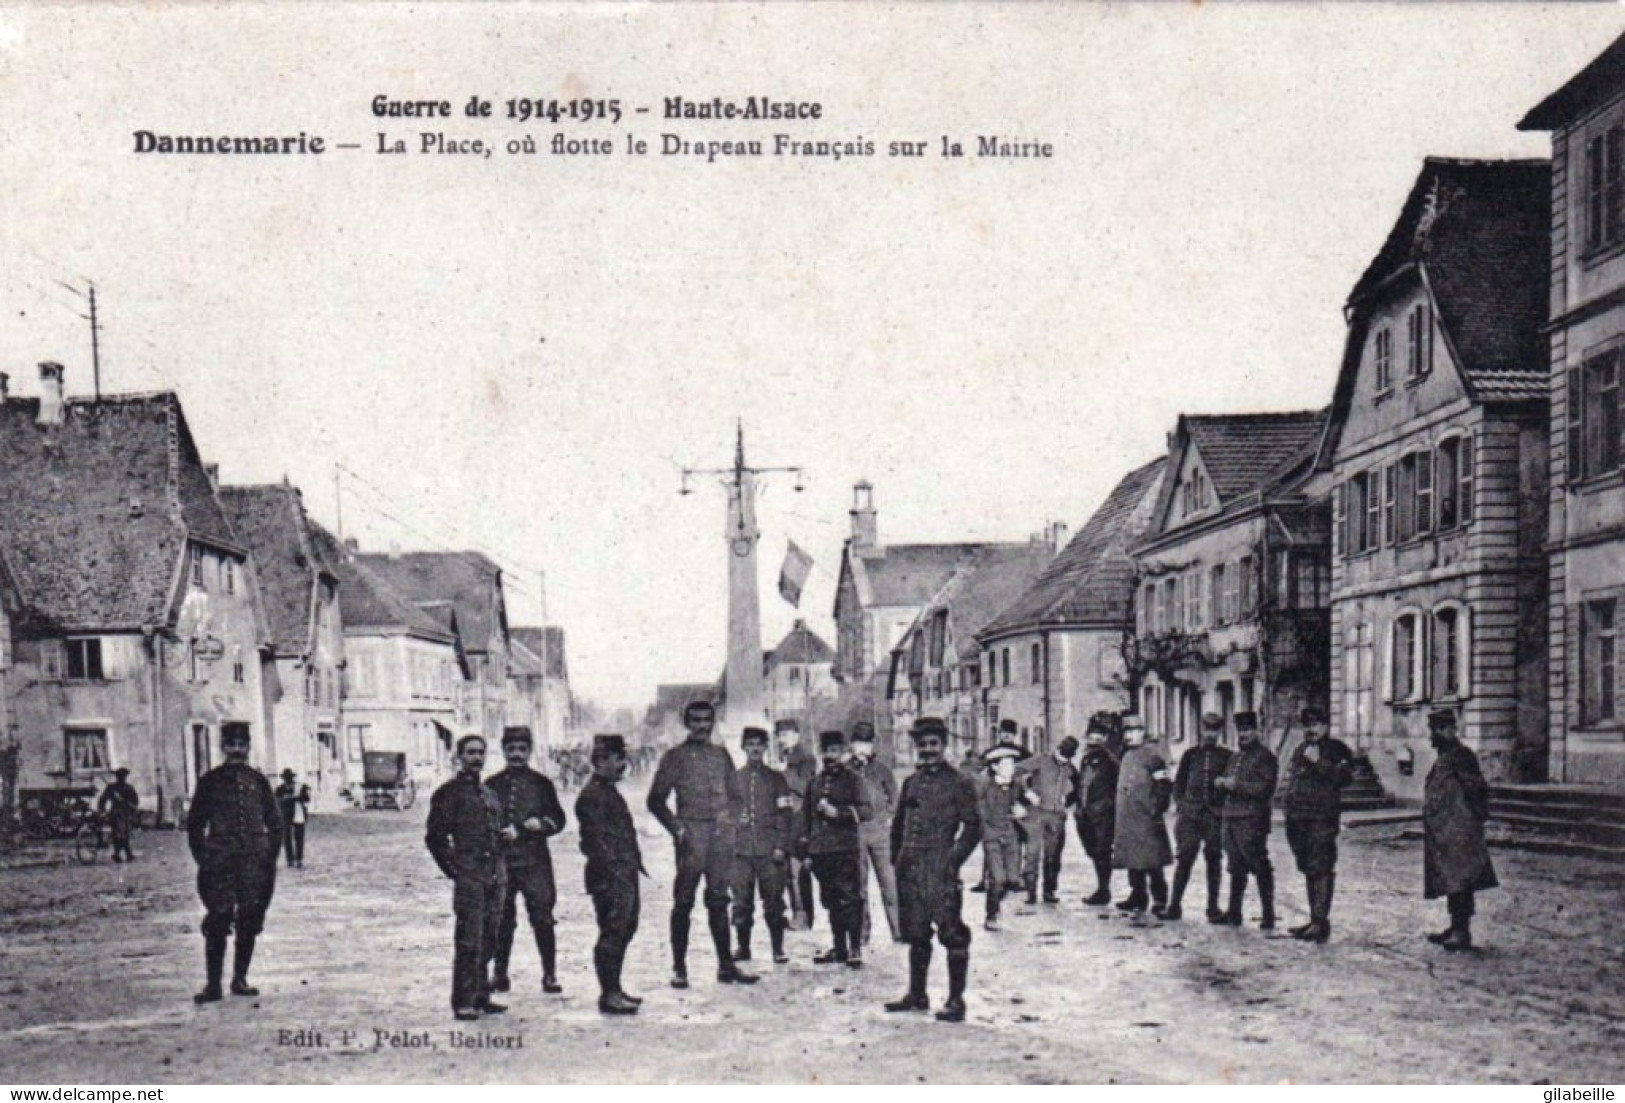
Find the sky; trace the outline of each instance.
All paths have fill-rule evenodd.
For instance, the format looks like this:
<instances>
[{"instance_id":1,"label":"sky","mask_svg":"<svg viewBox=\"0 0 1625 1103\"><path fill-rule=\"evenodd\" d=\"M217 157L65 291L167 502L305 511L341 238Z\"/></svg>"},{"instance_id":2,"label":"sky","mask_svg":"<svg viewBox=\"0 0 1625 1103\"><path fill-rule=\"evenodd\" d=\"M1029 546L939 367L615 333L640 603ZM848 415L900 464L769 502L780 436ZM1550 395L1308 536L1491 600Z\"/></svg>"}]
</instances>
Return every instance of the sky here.
<instances>
[{"instance_id":1,"label":"sky","mask_svg":"<svg viewBox=\"0 0 1625 1103\"><path fill-rule=\"evenodd\" d=\"M832 605L854 482L872 481L883 542L1017 540L1058 519L1077 531L1123 473L1159 454L1178 414L1311 409L1328 403L1345 333L1341 304L1396 217L1424 157L1544 157L1548 136L1516 131L1518 119L1625 30L1617 5L962 5L480 5L0 6L0 361L15 394L37 394L39 360L65 362L70 395L93 389L84 287L97 286L104 392L177 390L200 448L229 484L292 480L317 520L373 549L483 548L505 566L511 622L562 624L575 690L606 705L645 705L659 682L711 680L725 663L727 554L720 487L679 496L680 468L727 465L740 421L752 463L805 467L806 491L771 477L761 499L764 646L802 617L833 643ZM138 131L318 135L363 147L311 157L166 157L132 152ZM701 160L657 155L662 132L697 138L793 137L877 143L874 158ZM822 103L821 120L787 123L663 121L664 98L753 95ZM500 118L508 97L621 99L622 122L528 126ZM644 136L656 152L643 158L506 154L507 139ZM494 157L373 153L380 132L412 141L425 130L495 143ZM799 611L773 586L787 539L816 559ZM376 96L450 101L449 120L375 119ZM1052 143L1051 159L976 158L978 134ZM925 158L888 158L896 139L927 141ZM473 95L494 101L494 119L460 117ZM944 134L972 147L962 160L937 155Z\"/></svg>"}]
</instances>

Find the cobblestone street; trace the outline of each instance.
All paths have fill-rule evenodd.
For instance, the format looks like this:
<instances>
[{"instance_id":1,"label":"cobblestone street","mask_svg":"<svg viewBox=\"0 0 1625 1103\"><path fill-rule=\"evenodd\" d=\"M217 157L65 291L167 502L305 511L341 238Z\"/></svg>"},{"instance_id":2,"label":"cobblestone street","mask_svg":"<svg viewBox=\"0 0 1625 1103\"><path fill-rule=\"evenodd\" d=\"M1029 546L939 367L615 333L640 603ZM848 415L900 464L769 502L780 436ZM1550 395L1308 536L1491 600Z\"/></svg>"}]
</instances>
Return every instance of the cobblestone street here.
<instances>
[{"instance_id":1,"label":"cobblestone street","mask_svg":"<svg viewBox=\"0 0 1625 1103\"><path fill-rule=\"evenodd\" d=\"M644 838L651 877L627 971L628 989L647 998L641 1016L612 1022L599 1016L590 962L592 923L573 827L557 841L562 996L543 997L533 947L521 934L508 1015L455 1025L447 1007L451 949L450 892L421 846L421 805L410 812L319 817L312 826L306 870L283 870L253 976L262 996L196 1009L190 1000L202 970L192 867L179 832L144 833L135 865L34 867L0 872L0 1063L13 1083L430 1081L1153 1082L1403 1081L1616 1082L1625 1078L1625 1022L1618 979L1625 967L1617 923L1625 870L1579 859L1497 852L1505 890L1481 896L1479 955L1444 955L1420 936L1442 925L1442 905L1421 901L1419 844L1386 840L1370 829L1345 832L1333 942L1318 948L1248 928L1236 932L1195 921L1132 920L1079 902L1088 887L1076 838L1069 840L1060 905L1009 909L1002 932L980 930L982 896L966 895L967 918L975 923L968 1023L958 1027L880 1009L906 987L904 953L883 940L861 972L810 962L826 931L790 935L791 965L754 964L764 981L751 989L716 986L698 913L689 992L668 989L666 927L672 857L663 839ZM1298 882L1277 829L1274 840L1287 926L1303 919ZM510 1040L486 1047L454 1046L453 1027L466 1037ZM940 951L931 977L936 1000L944 986Z\"/></svg>"}]
</instances>

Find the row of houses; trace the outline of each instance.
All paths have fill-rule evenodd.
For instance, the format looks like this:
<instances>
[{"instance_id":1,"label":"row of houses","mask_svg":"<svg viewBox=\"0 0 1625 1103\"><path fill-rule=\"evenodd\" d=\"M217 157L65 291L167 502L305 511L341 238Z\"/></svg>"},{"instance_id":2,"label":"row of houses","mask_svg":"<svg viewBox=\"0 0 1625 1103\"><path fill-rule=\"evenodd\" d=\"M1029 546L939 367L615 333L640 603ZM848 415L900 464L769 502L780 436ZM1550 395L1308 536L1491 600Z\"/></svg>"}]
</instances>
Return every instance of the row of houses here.
<instances>
[{"instance_id":1,"label":"row of houses","mask_svg":"<svg viewBox=\"0 0 1625 1103\"><path fill-rule=\"evenodd\" d=\"M68 398L61 364L41 364L39 397L15 397L0 372L0 777L6 808L21 796L100 788L121 765L163 819L177 819L201 774L216 763L220 733L235 727L250 732L255 764L270 773L292 768L311 783L322 805L359 791L365 751L402 752L420 785L445 771L455 732L476 729L495 737L508 724L525 724L545 737L564 738L571 710L562 630L509 626L500 567L478 551L367 555L314 522L293 485L221 486L217 468L205 463L174 393Z\"/></svg>"},{"instance_id":2,"label":"row of houses","mask_svg":"<svg viewBox=\"0 0 1625 1103\"><path fill-rule=\"evenodd\" d=\"M1415 797L1429 759L1427 713L1449 706L1493 780L1625 785L1625 731L1616 635L1625 594L1625 379L1625 36L1518 123L1553 135L1551 160L1426 159L1387 236L1343 303L1348 335L1329 406L1314 411L1180 416L1162 455L1128 473L1069 544L1037 537L1028 544L884 545L878 538L872 486L858 485L836 601L838 679L845 707L897 732L919 711L944 714L966 750L986 746L1005 719L1036 749L1082 729L1093 711L1134 709L1174 745L1191 740L1202 713L1257 712L1279 748L1290 746L1302 705L1327 708L1334 734L1356 747L1388 790Z\"/></svg>"}]
</instances>

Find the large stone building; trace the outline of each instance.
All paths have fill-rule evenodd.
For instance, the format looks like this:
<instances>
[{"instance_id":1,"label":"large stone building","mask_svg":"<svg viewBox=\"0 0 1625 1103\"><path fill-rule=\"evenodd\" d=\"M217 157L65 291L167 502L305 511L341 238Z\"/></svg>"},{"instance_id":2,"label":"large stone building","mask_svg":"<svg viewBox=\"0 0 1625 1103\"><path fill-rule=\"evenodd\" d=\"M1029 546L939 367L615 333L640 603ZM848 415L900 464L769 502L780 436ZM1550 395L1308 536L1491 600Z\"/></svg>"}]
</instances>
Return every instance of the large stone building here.
<instances>
[{"instance_id":1,"label":"large stone building","mask_svg":"<svg viewBox=\"0 0 1625 1103\"><path fill-rule=\"evenodd\" d=\"M573 714L563 627L558 626L536 627L514 626L510 633L510 681L508 699L508 723L531 727L537 748L562 747L573 738Z\"/></svg>"},{"instance_id":2,"label":"large stone building","mask_svg":"<svg viewBox=\"0 0 1625 1103\"><path fill-rule=\"evenodd\" d=\"M986 660L980 678L985 724L991 729L1004 717L1053 733L1082 735L1089 717L1100 711L1123 712L1129 705L1123 658L1125 633L1131 633L1135 566L1128 549L1143 537L1159 497L1166 461L1161 457L1125 475L1087 522L1030 587L982 628L977 637Z\"/></svg>"},{"instance_id":3,"label":"large stone building","mask_svg":"<svg viewBox=\"0 0 1625 1103\"><path fill-rule=\"evenodd\" d=\"M218 762L221 730L240 727L254 737L253 764L268 771L276 769L275 748L265 737L260 648L265 639L252 563L228 522L174 393L66 398L62 365L43 364L38 398L10 398L0 375L0 544L17 590L8 668L21 790L101 788L122 764L150 808L170 823L180 816L199 776Z\"/></svg>"},{"instance_id":4,"label":"large stone building","mask_svg":"<svg viewBox=\"0 0 1625 1103\"><path fill-rule=\"evenodd\" d=\"M809 628L803 620L798 618L782 640L764 656L763 696L768 720L792 718L809 727L813 717L825 715L835 706L836 686L832 673L835 654L829 644Z\"/></svg>"},{"instance_id":5,"label":"large stone building","mask_svg":"<svg viewBox=\"0 0 1625 1103\"><path fill-rule=\"evenodd\" d=\"M1277 745L1295 723L1302 703L1326 704L1327 632L1330 563L1327 508L1311 486L1313 457L1326 418L1323 411L1181 417L1171 438L1166 473L1146 534L1133 550L1137 568L1134 642L1125 651L1125 677L1134 688L1148 728L1176 745L1193 739L1202 713L1218 713L1230 734L1235 712L1254 711Z\"/></svg>"},{"instance_id":6,"label":"large stone building","mask_svg":"<svg viewBox=\"0 0 1625 1103\"><path fill-rule=\"evenodd\" d=\"M1625 608L1625 407L1622 402L1625 344L1625 36L1529 112L1518 128L1552 132L1552 156L1548 196L1547 270L1550 277L1545 363L1549 398L1549 687L1550 713L1549 774L1551 781L1625 784L1625 686L1618 657L1617 634Z\"/></svg>"},{"instance_id":7,"label":"large stone building","mask_svg":"<svg viewBox=\"0 0 1625 1103\"><path fill-rule=\"evenodd\" d=\"M1543 337L1547 287L1549 167L1545 162L1472 162L1430 158L1425 162L1390 234L1348 297L1348 342L1317 467L1334 480L1335 520L1331 673L1334 733L1369 756L1385 786L1402 796L1417 796L1431 756L1428 711L1444 705L1460 710L1463 735L1493 780L1544 779L1547 754L1546 663L1547 392Z\"/></svg>"}]
</instances>

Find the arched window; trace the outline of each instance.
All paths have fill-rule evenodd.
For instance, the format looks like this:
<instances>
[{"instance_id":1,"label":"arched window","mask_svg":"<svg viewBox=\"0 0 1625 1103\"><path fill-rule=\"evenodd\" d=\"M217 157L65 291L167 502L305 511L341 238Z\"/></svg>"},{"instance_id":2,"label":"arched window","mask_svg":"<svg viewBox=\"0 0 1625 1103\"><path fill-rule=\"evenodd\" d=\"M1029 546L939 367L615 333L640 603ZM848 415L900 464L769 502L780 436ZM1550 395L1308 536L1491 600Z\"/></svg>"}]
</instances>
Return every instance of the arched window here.
<instances>
[{"instance_id":1,"label":"arched window","mask_svg":"<svg viewBox=\"0 0 1625 1103\"><path fill-rule=\"evenodd\" d=\"M1467 606L1456 602L1445 602L1434 608L1432 613L1430 697L1435 700L1457 699L1467 697L1470 691L1470 611Z\"/></svg>"},{"instance_id":2,"label":"arched window","mask_svg":"<svg viewBox=\"0 0 1625 1103\"><path fill-rule=\"evenodd\" d=\"M1441 532L1471 522L1473 516L1474 456L1473 439L1470 435L1460 434L1446 437L1437 447L1435 461L1438 528Z\"/></svg>"},{"instance_id":3,"label":"arched window","mask_svg":"<svg viewBox=\"0 0 1625 1103\"><path fill-rule=\"evenodd\" d=\"M1404 610L1393 619L1389 635L1388 662L1388 700L1396 704L1421 700L1425 696L1424 673L1427 668L1426 657L1426 620L1419 610Z\"/></svg>"}]
</instances>

